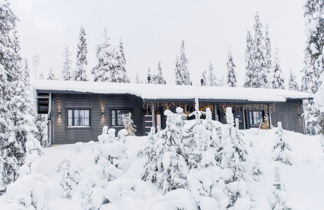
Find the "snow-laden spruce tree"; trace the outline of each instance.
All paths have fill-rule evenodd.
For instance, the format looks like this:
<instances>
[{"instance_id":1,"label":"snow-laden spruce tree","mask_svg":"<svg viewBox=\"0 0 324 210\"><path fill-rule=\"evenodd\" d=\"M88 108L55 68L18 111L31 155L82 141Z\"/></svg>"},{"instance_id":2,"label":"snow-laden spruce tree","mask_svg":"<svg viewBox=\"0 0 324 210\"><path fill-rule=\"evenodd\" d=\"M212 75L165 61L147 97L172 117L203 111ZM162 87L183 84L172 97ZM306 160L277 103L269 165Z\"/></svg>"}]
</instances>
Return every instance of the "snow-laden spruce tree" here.
<instances>
[{"instance_id":1,"label":"snow-laden spruce tree","mask_svg":"<svg viewBox=\"0 0 324 210\"><path fill-rule=\"evenodd\" d=\"M202 73L202 77L204 81L204 85L209 86L218 86L218 82L217 80L216 73L213 66L211 62L210 62L208 66L208 70L207 70Z\"/></svg>"},{"instance_id":2,"label":"snow-laden spruce tree","mask_svg":"<svg viewBox=\"0 0 324 210\"><path fill-rule=\"evenodd\" d=\"M154 129L151 131L147 147L144 150L143 156L147 159L144 167L144 173L142 179L146 181L150 181L155 184L165 192L181 188L188 189L188 185L186 177L189 169L184 156L184 147L181 141L183 133L183 128L184 124L181 111L179 108L176 114L171 112L169 109L164 112L167 118L166 123L166 128L158 133L159 134L154 134L155 130Z\"/></svg>"},{"instance_id":3,"label":"snow-laden spruce tree","mask_svg":"<svg viewBox=\"0 0 324 210\"><path fill-rule=\"evenodd\" d=\"M48 118L47 114L37 114L36 118L35 119L36 132L35 136L38 141L39 141L41 145L45 147L49 146L50 143L48 141L48 128L47 124L48 122Z\"/></svg>"},{"instance_id":4,"label":"snow-laden spruce tree","mask_svg":"<svg viewBox=\"0 0 324 210\"><path fill-rule=\"evenodd\" d=\"M324 53L323 49L324 45L324 17L323 19L324 2L320 0L306 0L304 8L304 13L306 28L306 43L305 54L306 54L305 58L309 60L309 64L308 68L305 73L307 73L307 71L311 71L313 85L312 89L312 93L316 93L318 89L321 84L320 76L324 69Z\"/></svg>"},{"instance_id":5,"label":"snow-laden spruce tree","mask_svg":"<svg viewBox=\"0 0 324 210\"><path fill-rule=\"evenodd\" d=\"M245 79L244 87L253 87L253 84L256 79L257 79L255 74L254 73L253 63L252 54L253 40L252 35L250 31L248 31L247 34L246 46L245 53L245 68L246 72Z\"/></svg>"},{"instance_id":6,"label":"snow-laden spruce tree","mask_svg":"<svg viewBox=\"0 0 324 210\"><path fill-rule=\"evenodd\" d=\"M227 64L226 62L227 68L227 86L232 87L236 87L237 83L236 66L234 62L233 58L230 51L229 52L227 59Z\"/></svg>"},{"instance_id":7,"label":"snow-laden spruce tree","mask_svg":"<svg viewBox=\"0 0 324 210\"><path fill-rule=\"evenodd\" d=\"M159 62L157 68L157 74L153 74L151 77L152 80L151 81L152 84L166 84L166 80L164 78L162 69L161 62Z\"/></svg>"},{"instance_id":8,"label":"snow-laden spruce tree","mask_svg":"<svg viewBox=\"0 0 324 210\"><path fill-rule=\"evenodd\" d=\"M279 56L278 53L278 49L276 49L274 57L273 68L272 76L273 74L272 83L272 88L275 89L285 89L285 81L282 74L282 70L280 64Z\"/></svg>"},{"instance_id":9,"label":"snow-laden spruce tree","mask_svg":"<svg viewBox=\"0 0 324 210\"><path fill-rule=\"evenodd\" d=\"M118 49L116 53L117 66L114 72L112 72L111 82L122 83L128 83L130 82L128 77L126 73L126 60L123 43L121 40L119 43Z\"/></svg>"},{"instance_id":10,"label":"snow-laden spruce tree","mask_svg":"<svg viewBox=\"0 0 324 210\"><path fill-rule=\"evenodd\" d=\"M124 114L123 117L122 121L123 121L124 128L127 132L127 135L131 136L135 136L136 130L136 125L135 125L133 120L132 117L132 113L126 113L128 114Z\"/></svg>"},{"instance_id":11,"label":"snow-laden spruce tree","mask_svg":"<svg viewBox=\"0 0 324 210\"><path fill-rule=\"evenodd\" d=\"M251 207L250 195L249 195L245 181L246 180L247 162L247 157L248 153L245 144L239 131L234 125L234 118L231 107L227 107L226 110L227 132L225 136L225 142L222 153L221 166L226 169L228 175L225 180L226 188L227 193L229 198L228 208L236 206L236 202L242 199L246 200Z\"/></svg>"},{"instance_id":12,"label":"snow-laden spruce tree","mask_svg":"<svg viewBox=\"0 0 324 210\"><path fill-rule=\"evenodd\" d=\"M265 57L266 67L267 75L268 79L267 88L270 88L271 86L273 76L272 73L273 73L272 70L273 69L272 64L272 51L271 42L269 34L269 26L267 23L265 30L265 37L264 42L265 40Z\"/></svg>"},{"instance_id":13,"label":"snow-laden spruce tree","mask_svg":"<svg viewBox=\"0 0 324 210\"><path fill-rule=\"evenodd\" d=\"M317 107L316 107L313 99L305 99L304 101L303 99L303 104L305 123L306 133L310 135L314 135L318 134L320 130L320 126L318 122L318 119L320 115L320 112Z\"/></svg>"},{"instance_id":14,"label":"snow-laden spruce tree","mask_svg":"<svg viewBox=\"0 0 324 210\"><path fill-rule=\"evenodd\" d=\"M176 61L175 72L176 81L176 85L192 85L191 79L190 78L190 74L188 68L188 60L185 54L185 44L183 40L181 43L180 50L180 54L177 59Z\"/></svg>"},{"instance_id":15,"label":"snow-laden spruce tree","mask_svg":"<svg viewBox=\"0 0 324 210\"><path fill-rule=\"evenodd\" d=\"M79 42L77 48L76 64L76 68L74 74L74 80L79 81L88 81L87 64L88 66L87 55L88 50L87 48L86 33L84 28L82 27L81 26L79 37Z\"/></svg>"},{"instance_id":16,"label":"snow-laden spruce tree","mask_svg":"<svg viewBox=\"0 0 324 210\"><path fill-rule=\"evenodd\" d=\"M110 42L110 39L107 34L106 30L104 30L104 39L102 43L98 45L96 52L97 63L95 67L92 70L92 75L95 82L107 82L105 81L111 82L112 80L113 73L115 73L117 68L119 64L116 58L117 58L117 54L116 50L112 45Z\"/></svg>"},{"instance_id":17,"label":"snow-laden spruce tree","mask_svg":"<svg viewBox=\"0 0 324 210\"><path fill-rule=\"evenodd\" d=\"M251 56L245 59L248 59L246 77L245 87L262 88L269 86L269 83L267 73L267 67L265 55L265 44L263 32L263 26L260 20L259 14L257 13L256 12L255 18L254 31L253 38L248 37L247 48L247 53L246 57ZM248 35L249 37L249 32Z\"/></svg>"},{"instance_id":18,"label":"snow-laden spruce tree","mask_svg":"<svg viewBox=\"0 0 324 210\"><path fill-rule=\"evenodd\" d=\"M72 65L71 54L69 48L66 46L64 50L64 54L63 69L62 73L63 79L64 80L73 80L74 78L72 70Z\"/></svg>"},{"instance_id":19,"label":"snow-laden spruce tree","mask_svg":"<svg viewBox=\"0 0 324 210\"><path fill-rule=\"evenodd\" d=\"M284 136L284 130L283 130L281 122L278 122L278 126L276 130L276 137L275 144L273 147L273 159L280 162L288 165L292 165L292 163L289 156L289 151L291 151L291 148L287 142Z\"/></svg>"},{"instance_id":20,"label":"snow-laden spruce tree","mask_svg":"<svg viewBox=\"0 0 324 210\"><path fill-rule=\"evenodd\" d=\"M267 87L269 82L267 79L267 72L265 54L265 47L263 31L263 25L260 20L260 19L258 12L255 16L254 35L252 49L252 56L253 68L254 72L257 76L257 80L255 82L252 87L259 87L263 88Z\"/></svg>"},{"instance_id":21,"label":"snow-laden spruce tree","mask_svg":"<svg viewBox=\"0 0 324 210\"><path fill-rule=\"evenodd\" d=\"M285 186L281 183L280 176L280 171L278 167L277 167L275 168L274 169L274 182L273 186L274 188L272 193L271 206L271 210L291 210L291 208L287 205L285 197Z\"/></svg>"},{"instance_id":22,"label":"snow-laden spruce tree","mask_svg":"<svg viewBox=\"0 0 324 210\"><path fill-rule=\"evenodd\" d=\"M26 67L23 67L20 52L20 46L16 29L16 24L17 18L10 8L8 1L4 0L0 2L0 80L1 92L0 115L0 178L1 192L5 187L6 185L17 179L19 172L19 167L23 165L25 157L26 147L26 142L33 137L33 119L31 98L29 94L31 93L30 86L27 86L29 81L29 75Z\"/></svg>"},{"instance_id":23,"label":"snow-laden spruce tree","mask_svg":"<svg viewBox=\"0 0 324 210\"><path fill-rule=\"evenodd\" d=\"M304 59L304 64L302 82L302 91L312 93L316 93L318 89L321 84L320 76L323 71L324 67L324 52L323 48L324 44L324 20L322 16L323 12L324 5L323 1L317 0L307 0L304 7L305 11L304 14L306 26L306 45ZM319 112L313 104L315 104L311 101L307 101L307 99L304 103L305 117L307 133L311 134L315 134L318 132L319 128L318 122Z\"/></svg>"},{"instance_id":24,"label":"snow-laden spruce tree","mask_svg":"<svg viewBox=\"0 0 324 210\"><path fill-rule=\"evenodd\" d=\"M298 91L300 90L299 85L297 81L297 79L295 75L292 71L291 69L289 74L288 89L291 90Z\"/></svg>"},{"instance_id":25,"label":"snow-laden spruce tree","mask_svg":"<svg viewBox=\"0 0 324 210\"><path fill-rule=\"evenodd\" d=\"M48 74L46 79L49 80L57 80L57 79L54 72L52 67L50 67Z\"/></svg>"},{"instance_id":26,"label":"snow-laden spruce tree","mask_svg":"<svg viewBox=\"0 0 324 210\"><path fill-rule=\"evenodd\" d=\"M59 164L57 172L61 177L60 178L60 185L62 188L65 194L65 197L69 199L71 199L74 190L79 183L80 179L80 170L71 166L71 162L68 160L64 160Z\"/></svg>"}]
</instances>

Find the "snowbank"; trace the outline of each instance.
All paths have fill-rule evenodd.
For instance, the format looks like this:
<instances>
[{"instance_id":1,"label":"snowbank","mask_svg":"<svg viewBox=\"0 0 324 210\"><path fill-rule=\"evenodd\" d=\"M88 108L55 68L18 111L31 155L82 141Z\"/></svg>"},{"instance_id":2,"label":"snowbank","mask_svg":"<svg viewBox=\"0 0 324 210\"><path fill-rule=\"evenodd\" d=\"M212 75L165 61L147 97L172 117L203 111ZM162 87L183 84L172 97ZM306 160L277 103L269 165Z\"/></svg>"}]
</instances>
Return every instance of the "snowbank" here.
<instances>
[{"instance_id":1,"label":"snowbank","mask_svg":"<svg viewBox=\"0 0 324 210\"><path fill-rule=\"evenodd\" d=\"M44 154L38 162L37 174L22 177L8 187L7 193L0 197L0 203L1 209L11 210L22 209L34 209L37 205L39 209L54 210L68 209L70 210L85 209L80 205L84 203L81 198L88 195L93 198L94 204L102 210L123 210L127 209L156 210L174 210L179 209L196 210L197 205L195 201L194 193L184 189L175 190L164 194L154 185L149 182L142 181L140 175L143 168L143 162L137 157L137 153L144 148L146 137L126 137L126 155L130 161L126 170L117 178L109 182L101 181L87 195L83 184L79 186L70 199L66 197L60 184L61 178L57 169L64 160L69 160L71 168L79 170L83 179L95 180L97 171L92 170L95 165L94 159L97 153L97 148L101 146L99 142L94 142L55 146L44 149ZM324 159L317 136L307 136L302 134L286 131L284 135L292 150L290 154L292 165L285 165L272 160L272 148L276 139L274 130L262 130L252 129L243 132L245 141L249 140L253 146L249 152L260 164L262 172L258 181L248 180L247 186L255 203L255 209L270 209L271 194L273 189L273 169L279 166L281 173L281 179L286 188L287 202L293 210L319 209L323 208L324 181L323 177L324 171ZM218 205L222 198L222 193L216 190L212 191L217 199L202 197L200 203L201 210L218 210ZM191 174L189 178L200 176L206 184L209 179L214 179L221 175L216 171L212 174L207 170L200 170L195 174ZM248 200L243 198L237 202L235 209L244 210L249 204ZM114 153L108 153L114 156L121 154L120 147L115 145ZM209 163L208 153L205 158L205 162ZM194 178L193 184L199 179ZM84 190L84 195L79 193Z\"/></svg>"}]
</instances>

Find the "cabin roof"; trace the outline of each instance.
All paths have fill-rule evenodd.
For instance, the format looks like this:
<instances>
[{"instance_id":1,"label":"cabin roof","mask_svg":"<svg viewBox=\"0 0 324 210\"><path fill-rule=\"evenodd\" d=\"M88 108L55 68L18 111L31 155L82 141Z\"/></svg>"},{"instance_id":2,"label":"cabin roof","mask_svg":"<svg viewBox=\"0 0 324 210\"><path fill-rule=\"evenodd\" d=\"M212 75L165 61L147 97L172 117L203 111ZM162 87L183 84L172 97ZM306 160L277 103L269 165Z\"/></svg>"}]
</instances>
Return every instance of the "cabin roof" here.
<instances>
[{"instance_id":1,"label":"cabin roof","mask_svg":"<svg viewBox=\"0 0 324 210\"><path fill-rule=\"evenodd\" d=\"M195 97L203 100L226 101L264 102L284 102L290 99L298 99L313 98L312 94L296 91L274 89L231 87L217 87L195 86L169 85L144 84L120 83L92 82L74 81L44 80L35 81L34 86L38 94L43 93L66 93L111 94L129 94L138 96L147 101L154 100L193 100Z\"/></svg>"}]
</instances>

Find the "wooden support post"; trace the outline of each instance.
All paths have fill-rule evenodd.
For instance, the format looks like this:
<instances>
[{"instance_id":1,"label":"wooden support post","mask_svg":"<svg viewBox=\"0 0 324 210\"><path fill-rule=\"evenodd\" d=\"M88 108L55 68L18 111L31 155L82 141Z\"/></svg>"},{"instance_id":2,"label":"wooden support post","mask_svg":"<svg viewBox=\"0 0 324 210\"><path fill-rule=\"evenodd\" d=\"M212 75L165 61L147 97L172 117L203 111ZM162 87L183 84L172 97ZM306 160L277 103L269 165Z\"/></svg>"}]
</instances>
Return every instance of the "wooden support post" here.
<instances>
[{"instance_id":1,"label":"wooden support post","mask_svg":"<svg viewBox=\"0 0 324 210\"><path fill-rule=\"evenodd\" d=\"M271 112L270 106L268 103L268 114L269 126L270 130L273 126L272 125Z\"/></svg>"},{"instance_id":2,"label":"wooden support post","mask_svg":"<svg viewBox=\"0 0 324 210\"><path fill-rule=\"evenodd\" d=\"M243 105L242 112L243 124L243 128L246 129L246 124L245 111L245 105Z\"/></svg>"},{"instance_id":3,"label":"wooden support post","mask_svg":"<svg viewBox=\"0 0 324 210\"><path fill-rule=\"evenodd\" d=\"M217 113L217 106L218 105L214 104L214 110L215 114L214 112L215 118L216 119L214 120L219 121L219 117Z\"/></svg>"},{"instance_id":4,"label":"wooden support post","mask_svg":"<svg viewBox=\"0 0 324 210\"><path fill-rule=\"evenodd\" d=\"M151 107L152 117L152 127L155 127L155 107L154 103L151 103Z\"/></svg>"}]
</instances>

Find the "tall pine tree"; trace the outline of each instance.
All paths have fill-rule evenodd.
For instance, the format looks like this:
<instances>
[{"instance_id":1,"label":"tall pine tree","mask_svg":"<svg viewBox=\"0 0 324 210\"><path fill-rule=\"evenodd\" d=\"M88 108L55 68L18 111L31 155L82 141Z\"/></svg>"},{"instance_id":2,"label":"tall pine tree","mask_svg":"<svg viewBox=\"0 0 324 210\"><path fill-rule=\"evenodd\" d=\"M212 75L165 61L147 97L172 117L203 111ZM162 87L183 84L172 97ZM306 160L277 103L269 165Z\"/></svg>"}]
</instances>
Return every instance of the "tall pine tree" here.
<instances>
[{"instance_id":1,"label":"tall pine tree","mask_svg":"<svg viewBox=\"0 0 324 210\"><path fill-rule=\"evenodd\" d=\"M299 91L299 87L296 76L294 74L291 69L289 74L288 89L290 90Z\"/></svg>"},{"instance_id":2,"label":"tall pine tree","mask_svg":"<svg viewBox=\"0 0 324 210\"><path fill-rule=\"evenodd\" d=\"M53 71L52 67L50 67L50 69L48 73L48 75L46 79L49 80L56 80L56 77Z\"/></svg>"},{"instance_id":3,"label":"tall pine tree","mask_svg":"<svg viewBox=\"0 0 324 210\"><path fill-rule=\"evenodd\" d=\"M92 73L94 81L98 82L102 82L106 81L110 82L112 79L112 71L116 71L115 70L117 66L116 53L113 47L110 42L110 39L107 34L106 29L104 32L104 39L102 43L98 45L96 53L97 61L97 65L92 69Z\"/></svg>"},{"instance_id":4,"label":"tall pine tree","mask_svg":"<svg viewBox=\"0 0 324 210\"><path fill-rule=\"evenodd\" d=\"M71 54L68 47L65 47L64 51L64 55L63 70L62 72L63 80L71 80L75 78L73 78L72 67Z\"/></svg>"},{"instance_id":5,"label":"tall pine tree","mask_svg":"<svg viewBox=\"0 0 324 210\"><path fill-rule=\"evenodd\" d=\"M152 75L152 79L151 83L156 84L166 84L166 82L164 78L162 69L161 62L159 62L157 68L157 74Z\"/></svg>"},{"instance_id":6,"label":"tall pine tree","mask_svg":"<svg viewBox=\"0 0 324 210\"><path fill-rule=\"evenodd\" d=\"M260 20L259 14L257 13L255 17L254 31L254 35L252 49L252 59L253 71L257 78L252 85L252 87L259 88L265 88L268 84L267 77L267 73L265 55L265 48L263 30L263 26Z\"/></svg>"},{"instance_id":7,"label":"tall pine tree","mask_svg":"<svg viewBox=\"0 0 324 210\"><path fill-rule=\"evenodd\" d=\"M280 64L280 62L278 53L278 49L277 48L274 56L273 73L272 84L272 88L277 89L284 89L284 83L285 81L282 74L282 70Z\"/></svg>"},{"instance_id":8,"label":"tall pine tree","mask_svg":"<svg viewBox=\"0 0 324 210\"><path fill-rule=\"evenodd\" d=\"M124 50L123 43L121 40L119 44L119 49L118 49L116 58L117 60L118 65L117 66L116 71L112 73L112 78L111 82L124 83L129 83L129 78L127 77L126 70L126 60Z\"/></svg>"},{"instance_id":9,"label":"tall pine tree","mask_svg":"<svg viewBox=\"0 0 324 210\"><path fill-rule=\"evenodd\" d=\"M175 72L176 80L176 84L179 85L192 85L191 79L190 78L190 74L187 65L188 65L188 61L186 56L185 53L185 44L183 40L181 43L180 52L180 56L177 58L176 63Z\"/></svg>"},{"instance_id":10,"label":"tall pine tree","mask_svg":"<svg viewBox=\"0 0 324 210\"><path fill-rule=\"evenodd\" d=\"M254 74L253 67L252 63L253 63L252 57L252 53L253 39L250 31L248 31L247 34L246 46L245 55L245 65L246 73L244 87L253 87L253 84L256 79L255 77L256 75Z\"/></svg>"},{"instance_id":11,"label":"tall pine tree","mask_svg":"<svg viewBox=\"0 0 324 210\"><path fill-rule=\"evenodd\" d=\"M316 93L318 90L322 82L320 76L324 69L324 48L323 50L324 42L324 18L322 17L324 9L324 2L320 0L307 0L304 7L305 11L304 14L306 25L306 45L304 59L304 64L302 82L302 91L312 93ZM318 120L320 113L318 109L314 105L314 100L304 100L305 120L306 128L306 132L313 135L318 133L320 129L319 126Z\"/></svg>"},{"instance_id":12,"label":"tall pine tree","mask_svg":"<svg viewBox=\"0 0 324 210\"><path fill-rule=\"evenodd\" d=\"M267 73L267 68L265 50L265 42L263 32L263 26L260 20L259 14L256 12L255 18L254 31L253 38L251 38L249 32L248 34L246 54L246 78L245 87L260 88L265 88L269 86L269 83Z\"/></svg>"},{"instance_id":13,"label":"tall pine tree","mask_svg":"<svg viewBox=\"0 0 324 210\"><path fill-rule=\"evenodd\" d=\"M88 65L87 56L87 50L86 33L84 28L82 26L81 28L79 38L79 42L77 48L76 67L76 69L74 75L74 79L77 81L88 81L88 75L86 66Z\"/></svg>"},{"instance_id":14,"label":"tall pine tree","mask_svg":"<svg viewBox=\"0 0 324 210\"><path fill-rule=\"evenodd\" d=\"M269 34L269 27L267 24L265 31L265 61L266 65L267 79L268 83L267 83L266 87L270 88L271 87L272 77L273 79L272 70L272 51L271 42Z\"/></svg>"},{"instance_id":15,"label":"tall pine tree","mask_svg":"<svg viewBox=\"0 0 324 210\"><path fill-rule=\"evenodd\" d=\"M305 9L304 15L306 22L306 32L307 36L305 52L305 61L304 76L307 77L311 74L312 78L310 91L315 94L321 84L320 76L324 69L324 53L323 49L324 45L324 20L323 16L324 6L324 2L321 0L307 0L304 7Z\"/></svg>"},{"instance_id":16,"label":"tall pine tree","mask_svg":"<svg viewBox=\"0 0 324 210\"><path fill-rule=\"evenodd\" d=\"M236 87L237 83L236 69L236 65L235 64L232 56L230 50L228 56L228 57L226 65L227 65L227 86L232 87Z\"/></svg>"},{"instance_id":17,"label":"tall pine tree","mask_svg":"<svg viewBox=\"0 0 324 210\"><path fill-rule=\"evenodd\" d=\"M6 185L15 180L16 180L19 174L19 167L23 166L26 148L26 143L28 140L33 138L33 125L32 121L33 117L32 113L31 96L29 95L31 91L29 83L29 75L27 71L27 67L22 67L22 60L20 54L20 46L16 30L16 24L17 18L10 8L8 1L4 0L0 2L0 96L0 166L0 190L3 191Z\"/></svg>"}]
</instances>

